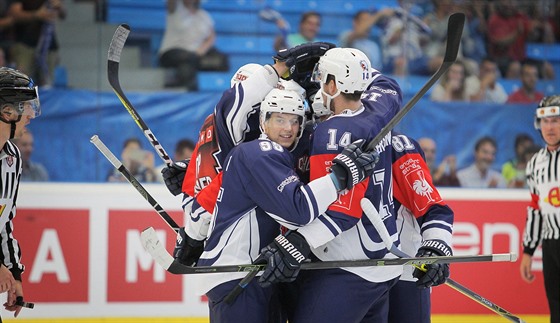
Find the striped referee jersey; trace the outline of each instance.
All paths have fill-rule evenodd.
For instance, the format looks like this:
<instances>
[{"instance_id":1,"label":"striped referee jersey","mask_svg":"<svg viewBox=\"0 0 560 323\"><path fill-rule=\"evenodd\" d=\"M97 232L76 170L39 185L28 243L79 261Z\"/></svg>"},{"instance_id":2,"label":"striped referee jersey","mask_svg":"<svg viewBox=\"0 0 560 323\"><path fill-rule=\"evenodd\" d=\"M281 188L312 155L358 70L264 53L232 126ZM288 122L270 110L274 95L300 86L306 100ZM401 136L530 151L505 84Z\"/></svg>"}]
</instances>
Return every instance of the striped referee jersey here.
<instances>
[{"instance_id":1,"label":"striped referee jersey","mask_svg":"<svg viewBox=\"0 0 560 323\"><path fill-rule=\"evenodd\" d=\"M21 281L21 274L24 270L24 265L20 263L21 253L18 242L13 236L13 225L12 220L16 214L16 201L18 194L19 185L22 169L22 161L20 152L16 145L8 140L0 152L0 175L0 229L0 262L11 271L15 279Z\"/></svg>"},{"instance_id":2,"label":"striped referee jersey","mask_svg":"<svg viewBox=\"0 0 560 323\"><path fill-rule=\"evenodd\" d=\"M560 169L560 147L554 151L550 151L545 147L535 154L529 162L526 169L527 182L531 196L531 202L527 209L527 219L523 239L524 252L532 256L542 239L560 239L560 183L559 179Z\"/></svg>"}]
</instances>

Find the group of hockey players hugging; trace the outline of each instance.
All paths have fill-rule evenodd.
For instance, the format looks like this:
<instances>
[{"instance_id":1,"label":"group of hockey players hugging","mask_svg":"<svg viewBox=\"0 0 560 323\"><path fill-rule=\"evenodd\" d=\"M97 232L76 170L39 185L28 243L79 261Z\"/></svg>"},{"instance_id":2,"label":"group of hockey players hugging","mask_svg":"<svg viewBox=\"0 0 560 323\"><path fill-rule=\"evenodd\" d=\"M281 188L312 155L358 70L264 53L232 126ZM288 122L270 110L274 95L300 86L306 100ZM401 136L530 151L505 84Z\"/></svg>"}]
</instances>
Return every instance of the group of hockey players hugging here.
<instances>
[{"instance_id":1,"label":"group of hockey players hugging","mask_svg":"<svg viewBox=\"0 0 560 323\"><path fill-rule=\"evenodd\" d=\"M182 194L186 223L179 233L174 253L175 260L189 266L215 266L253 263L266 265L265 270L254 279L245 279L247 272L206 274L197 276L197 291L208 296L210 322L430 322L430 287L444 283L449 276L449 265L436 263L424 266L423 270L400 266L354 267L299 271L303 262L396 258L387 249L370 219L363 212L359 202L365 197L373 204L395 245L409 254L419 256L449 256L453 217L453 212L442 200L434 186L418 144L404 134L389 132L370 150L370 142L402 107L402 93L397 82L374 69L365 54L355 48L338 48L331 43L315 42L300 45L277 52L271 65L247 64L240 68L201 128L197 145L190 161L178 161L162 170L166 185L173 195ZM422 193L413 185L415 180L424 184Z\"/></svg>"}]
</instances>

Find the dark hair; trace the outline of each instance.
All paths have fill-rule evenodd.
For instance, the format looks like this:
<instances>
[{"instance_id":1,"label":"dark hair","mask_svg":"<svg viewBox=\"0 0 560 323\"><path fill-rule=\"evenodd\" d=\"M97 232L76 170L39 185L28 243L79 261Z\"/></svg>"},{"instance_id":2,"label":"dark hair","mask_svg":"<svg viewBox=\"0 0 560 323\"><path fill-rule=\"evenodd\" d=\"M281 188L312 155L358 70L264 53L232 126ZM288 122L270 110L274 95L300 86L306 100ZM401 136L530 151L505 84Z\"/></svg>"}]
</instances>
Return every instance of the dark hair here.
<instances>
[{"instance_id":1,"label":"dark hair","mask_svg":"<svg viewBox=\"0 0 560 323\"><path fill-rule=\"evenodd\" d=\"M477 141L475 144L475 151L478 151L482 145L486 143L490 143L494 148L497 148L497 145L496 140L489 136L485 136L481 138L477 140Z\"/></svg>"},{"instance_id":2,"label":"dark hair","mask_svg":"<svg viewBox=\"0 0 560 323\"><path fill-rule=\"evenodd\" d=\"M341 95L347 99L353 101L357 101L361 99L361 95L363 94L363 91L356 91L352 93L348 93L340 92L340 96ZM331 80L335 82L336 84L336 80L334 75L330 74L327 75L326 83L329 83Z\"/></svg>"},{"instance_id":3,"label":"dark hair","mask_svg":"<svg viewBox=\"0 0 560 323\"><path fill-rule=\"evenodd\" d=\"M134 142L138 144L141 148L142 146L140 140L138 138L132 137L134 138L130 138L126 139L123 145L123 148L126 148L130 143L134 143Z\"/></svg>"},{"instance_id":4,"label":"dark hair","mask_svg":"<svg viewBox=\"0 0 560 323\"><path fill-rule=\"evenodd\" d=\"M320 21L321 19L321 15L319 12L313 11L308 11L302 14L299 24L301 24L300 25L306 21L309 17L315 16L319 18Z\"/></svg>"},{"instance_id":5,"label":"dark hair","mask_svg":"<svg viewBox=\"0 0 560 323\"><path fill-rule=\"evenodd\" d=\"M176 144L175 148L175 152L180 152L186 149L194 150L195 146L195 144L192 140L188 139L180 139Z\"/></svg>"},{"instance_id":6,"label":"dark hair","mask_svg":"<svg viewBox=\"0 0 560 323\"><path fill-rule=\"evenodd\" d=\"M514 148L515 149L522 143L528 141L532 143L534 143L534 139L532 137L525 133L521 133L517 135L515 139Z\"/></svg>"}]
</instances>

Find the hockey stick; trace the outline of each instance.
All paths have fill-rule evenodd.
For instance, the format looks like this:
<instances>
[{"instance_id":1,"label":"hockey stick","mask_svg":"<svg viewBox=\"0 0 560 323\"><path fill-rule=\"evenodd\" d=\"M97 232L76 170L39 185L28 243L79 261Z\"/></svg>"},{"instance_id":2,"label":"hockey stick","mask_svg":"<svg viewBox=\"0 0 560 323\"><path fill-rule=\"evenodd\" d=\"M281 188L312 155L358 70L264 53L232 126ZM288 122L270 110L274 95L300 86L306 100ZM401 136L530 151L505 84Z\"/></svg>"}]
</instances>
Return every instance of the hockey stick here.
<instances>
[{"instance_id":1,"label":"hockey stick","mask_svg":"<svg viewBox=\"0 0 560 323\"><path fill-rule=\"evenodd\" d=\"M361 201L362 210L375 227L389 252L399 257L403 258L410 257L405 253L403 252L394 245L390 236L382 220L377 211L369 199L363 198ZM471 290L453 280L448 278L445 284L454 289L501 316L513 322L523 323L524 321L514 315L501 307ZM425 271L425 268L421 266L415 265L415 267Z\"/></svg>"},{"instance_id":2,"label":"hockey stick","mask_svg":"<svg viewBox=\"0 0 560 323\"><path fill-rule=\"evenodd\" d=\"M414 106L434 84L449 68L456 60L458 52L465 20L465 13L454 13L449 17L448 24L446 49L443 62L434 75L433 74L426 83L402 108L381 130L367 146L365 150L370 151L374 149L376 145L380 143L383 138L391 131Z\"/></svg>"},{"instance_id":3,"label":"hockey stick","mask_svg":"<svg viewBox=\"0 0 560 323\"><path fill-rule=\"evenodd\" d=\"M127 180L150 204L167 224L177 233L179 232L179 226L163 208L159 204L147 191L142 185L130 172L115 156L109 149L101 140L97 135L91 136L90 142L94 144L97 148L111 163Z\"/></svg>"},{"instance_id":4,"label":"hockey stick","mask_svg":"<svg viewBox=\"0 0 560 323\"><path fill-rule=\"evenodd\" d=\"M129 101L123 91L120 85L118 73L121 53L127 38L130 32L130 27L126 24L122 24L117 27L110 44L108 52L108 63L107 68L108 80L113 90L123 105L154 148L159 156L167 166L171 165L172 161L155 136L143 120Z\"/></svg>"},{"instance_id":5,"label":"hockey stick","mask_svg":"<svg viewBox=\"0 0 560 323\"><path fill-rule=\"evenodd\" d=\"M419 265L437 263L461 263L484 262L501 262L506 261L513 262L517 260L517 254L492 254L490 255L466 256L436 257L427 257L379 259L353 260L330 261L318 262L307 262L302 264L301 269L306 270L328 269L346 267L388 266L405 265ZM265 269L266 265L243 264L237 265L193 267L184 265L175 260L167 251L159 239L153 227L147 227L141 234L142 245L158 264L172 274L196 274L215 273L238 272L259 271Z\"/></svg>"}]
</instances>

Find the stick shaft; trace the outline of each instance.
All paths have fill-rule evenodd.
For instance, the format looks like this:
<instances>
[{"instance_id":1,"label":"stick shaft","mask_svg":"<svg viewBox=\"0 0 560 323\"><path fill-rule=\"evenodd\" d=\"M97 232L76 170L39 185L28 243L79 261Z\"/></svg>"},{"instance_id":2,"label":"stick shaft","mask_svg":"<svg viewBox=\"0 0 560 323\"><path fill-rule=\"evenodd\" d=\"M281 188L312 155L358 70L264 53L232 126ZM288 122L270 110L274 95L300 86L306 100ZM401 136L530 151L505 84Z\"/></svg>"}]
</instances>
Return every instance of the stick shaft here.
<instances>
[{"instance_id":1,"label":"stick shaft","mask_svg":"<svg viewBox=\"0 0 560 323\"><path fill-rule=\"evenodd\" d=\"M162 146L153 133L130 102L126 96L120 85L119 78L119 67L120 59L123 47L130 32L130 27L125 24L119 25L114 34L108 50L108 63L107 67L108 76L108 80L113 90L121 102L150 143L154 148L158 155L163 161L168 166L172 164L172 160Z\"/></svg>"},{"instance_id":2,"label":"stick shaft","mask_svg":"<svg viewBox=\"0 0 560 323\"><path fill-rule=\"evenodd\" d=\"M456 60L458 52L465 20L465 15L462 13L456 13L451 15L448 21L446 50L443 63L436 72L426 83L401 109L381 130L368 145L366 149L368 151L373 150L378 143L393 129L425 94L433 85L447 70Z\"/></svg>"}]
</instances>

